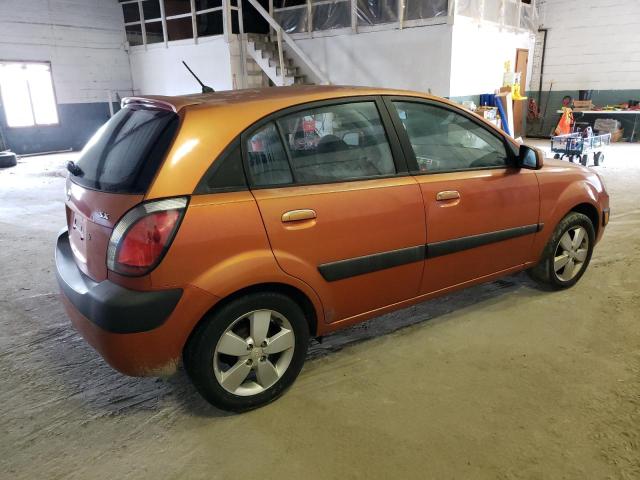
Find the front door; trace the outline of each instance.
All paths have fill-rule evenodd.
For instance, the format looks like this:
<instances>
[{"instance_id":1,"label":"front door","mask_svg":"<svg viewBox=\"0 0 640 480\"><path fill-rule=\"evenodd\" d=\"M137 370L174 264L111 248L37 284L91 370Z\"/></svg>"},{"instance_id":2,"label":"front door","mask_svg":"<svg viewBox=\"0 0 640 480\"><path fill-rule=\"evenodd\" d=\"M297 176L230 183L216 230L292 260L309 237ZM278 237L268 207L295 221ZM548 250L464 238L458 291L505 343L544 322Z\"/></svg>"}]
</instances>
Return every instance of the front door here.
<instances>
[{"instance_id":1,"label":"front door","mask_svg":"<svg viewBox=\"0 0 640 480\"><path fill-rule=\"evenodd\" d=\"M469 114L437 102L420 102L398 99L388 103L405 147L414 162L413 166L424 199L427 222L427 255L421 293L429 293L477 279L521 265L530 258L533 239L539 228L539 194L537 178L534 171L513 167L514 154L501 135Z\"/></svg>"},{"instance_id":2,"label":"front door","mask_svg":"<svg viewBox=\"0 0 640 480\"><path fill-rule=\"evenodd\" d=\"M423 200L415 179L407 173L397 142L390 138L395 132L384 128L389 124L387 111L378 99L368 98L331 104L326 102L288 111L276 118L268 120L244 135L244 157L253 192L261 213L275 257L283 271L304 281L317 291L325 307L327 322L339 321L416 296L421 282L426 237Z\"/></svg>"}]
</instances>

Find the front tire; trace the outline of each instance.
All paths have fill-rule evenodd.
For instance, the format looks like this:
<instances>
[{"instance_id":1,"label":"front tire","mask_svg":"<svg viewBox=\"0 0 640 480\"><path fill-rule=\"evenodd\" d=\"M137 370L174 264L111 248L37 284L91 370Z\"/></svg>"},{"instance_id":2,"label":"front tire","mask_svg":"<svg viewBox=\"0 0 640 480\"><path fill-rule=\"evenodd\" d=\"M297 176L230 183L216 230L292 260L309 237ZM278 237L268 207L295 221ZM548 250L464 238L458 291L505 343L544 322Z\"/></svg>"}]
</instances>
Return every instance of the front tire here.
<instances>
[{"instance_id":1,"label":"front tire","mask_svg":"<svg viewBox=\"0 0 640 480\"><path fill-rule=\"evenodd\" d=\"M570 288L578 282L588 267L592 254L595 242L595 232L592 222L586 215L576 212L571 212L561 220L544 249L539 263L528 271L529 275L535 280L556 290Z\"/></svg>"},{"instance_id":2,"label":"front tire","mask_svg":"<svg viewBox=\"0 0 640 480\"><path fill-rule=\"evenodd\" d=\"M295 381L303 366L307 351L309 338L309 327L303 311L298 304L285 295L274 292L260 292L238 298L223 306L204 319L195 331L186 346L184 354L185 369L200 394L211 404L224 410L240 412L264 406L279 397Z\"/></svg>"}]
</instances>

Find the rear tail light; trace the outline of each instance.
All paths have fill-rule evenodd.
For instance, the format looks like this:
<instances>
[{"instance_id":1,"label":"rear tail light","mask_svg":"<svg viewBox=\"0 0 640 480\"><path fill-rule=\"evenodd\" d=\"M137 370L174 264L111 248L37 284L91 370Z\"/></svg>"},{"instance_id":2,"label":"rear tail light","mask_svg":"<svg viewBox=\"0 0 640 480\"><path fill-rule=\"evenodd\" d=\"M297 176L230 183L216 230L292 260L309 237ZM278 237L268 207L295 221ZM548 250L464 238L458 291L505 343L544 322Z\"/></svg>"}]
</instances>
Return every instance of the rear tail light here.
<instances>
[{"instance_id":1,"label":"rear tail light","mask_svg":"<svg viewBox=\"0 0 640 480\"><path fill-rule=\"evenodd\" d=\"M128 276L140 276L148 273L155 268L162 259L172 242L184 214L188 201L187 196L142 203L125 214L117 223L112 233L107 250L107 266L109 270Z\"/></svg>"}]
</instances>

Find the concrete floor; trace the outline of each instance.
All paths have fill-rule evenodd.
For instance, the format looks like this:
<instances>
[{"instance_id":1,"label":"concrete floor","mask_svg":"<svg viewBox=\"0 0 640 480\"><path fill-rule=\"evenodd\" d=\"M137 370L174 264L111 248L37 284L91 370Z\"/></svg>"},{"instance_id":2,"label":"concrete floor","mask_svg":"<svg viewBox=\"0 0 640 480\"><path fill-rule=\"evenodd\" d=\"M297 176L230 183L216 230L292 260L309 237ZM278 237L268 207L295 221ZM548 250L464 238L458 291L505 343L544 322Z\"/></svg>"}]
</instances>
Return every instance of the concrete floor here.
<instances>
[{"instance_id":1,"label":"concrete floor","mask_svg":"<svg viewBox=\"0 0 640 480\"><path fill-rule=\"evenodd\" d=\"M229 415L209 407L194 391L182 371L168 379L132 379L113 372L71 328L58 299L52 257L55 234L63 224L63 165L73 154L31 158L0 174L0 478L122 478L229 479L251 474L265 478L420 478L529 479L640 478L640 145L612 145L602 172L612 197L612 219L604 239L595 252L589 271L575 288L560 293L542 292L522 274L378 318L367 324L333 335L314 349L296 385L276 403L245 415Z\"/></svg>"}]
</instances>

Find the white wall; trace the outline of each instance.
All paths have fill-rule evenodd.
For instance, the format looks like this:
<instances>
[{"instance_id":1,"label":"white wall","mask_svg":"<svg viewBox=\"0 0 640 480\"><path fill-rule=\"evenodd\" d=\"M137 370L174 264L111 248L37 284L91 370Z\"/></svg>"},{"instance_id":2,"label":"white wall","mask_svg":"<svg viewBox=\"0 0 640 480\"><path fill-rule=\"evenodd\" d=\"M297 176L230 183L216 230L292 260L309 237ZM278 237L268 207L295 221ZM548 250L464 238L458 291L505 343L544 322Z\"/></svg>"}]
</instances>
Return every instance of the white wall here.
<instances>
[{"instance_id":1,"label":"white wall","mask_svg":"<svg viewBox=\"0 0 640 480\"><path fill-rule=\"evenodd\" d=\"M54 86L58 103L107 102L107 90L131 93L131 78L128 58L124 48L124 28L121 7L116 0L0 0L0 60L51 61Z\"/></svg>"},{"instance_id":2,"label":"white wall","mask_svg":"<svg viewBox=\"0 0 640 480\"><path fill-rule=\"evenodd\" d=\"M549 29L544 69L543 90L547 91L552 80L554 90L574 90L583 89L606 90L640 89L640 0L539 0L542 14L541 23Z\"/></svg>"},{"instance_id":3,"label":"white wall","mask_svg":"<svg viewBox=\"0 0 640 480\"><path fill-rule=\"evenodd\" d=\"M163 44L148 45L146 51L143 46L131 48L130 57L134 88L137 94L178 95L193 93L200 93L201 88L197 82L182 64L183 59L199 78L207 85L217 91L233 89L233 82L230 45L220 36L200 38L197 45L192 39L170 42L166 48Z\"/></svg>"},{"instance_id":4,"label":"white wall","mask_svg":"<svg viewBox=\"0 0 640 480\"><path fill-rule=\"evenodd\" d=\"M400 30L396 29L363 33L320 37L308 39L297 39L296 42L321 71L325 73L333 84L368 86L408 89L426 92L430 89L434 95L449 96L449 81L451 42L451 25L433 25Z\"/></svg>"},{"instance_id":5,"label":"white wall","mask_svg":"<svg viewBox=\"0 0 640 480\"><path fill-rule=\"evenodd\" d=\"M516 49L529 49L529 62L527 76L527 84L531 83L531 71L535 40L535 35L528 33L520 33L489 24L478 25L465 17L456 17L456 22L453 27L452 46L450 96L454 97L476 95L486 93L492 93L502 85L505 61L511 61L511 70L515 69Z\"/></svg>"}]
</instances>

